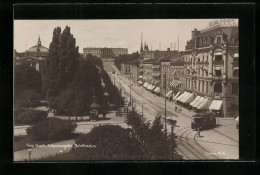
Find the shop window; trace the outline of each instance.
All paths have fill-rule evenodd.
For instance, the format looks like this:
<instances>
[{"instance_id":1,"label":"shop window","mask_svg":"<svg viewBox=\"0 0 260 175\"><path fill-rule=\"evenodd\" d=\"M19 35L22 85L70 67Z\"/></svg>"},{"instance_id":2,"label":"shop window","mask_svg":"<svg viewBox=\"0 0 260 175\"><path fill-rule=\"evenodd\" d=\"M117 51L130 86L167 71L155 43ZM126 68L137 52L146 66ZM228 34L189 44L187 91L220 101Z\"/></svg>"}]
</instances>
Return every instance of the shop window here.
<instances>
[{"instance_id":1,"label":"shop window","mask_svg":"<svg viewBox=\"0 0 260 175\"><path fill-rule=\"evenodd\" d=\"M232 95L236 95L237 96L239 92L239 87L238 83L232 83Z\"/></svg>"},{"instance_id":2,"label":"shop window","mask_svg":"<svg viewBox=\"0 0 260 175\"><path fill-rule=\"evenodd\" d=\"M217 93L222 93L222 84L220 83L216 83L214 86L214 92Z\"/></svg>"},{"instance_id":3,"label":"shop window","mask_svg":"<svg viewBox=\"0 0 260 175\"><path fill-rule=\"evenodd\" d=\"M236 39L234 37L232 38L233 44L236 44Z\"/></svg>"}]
</instances>

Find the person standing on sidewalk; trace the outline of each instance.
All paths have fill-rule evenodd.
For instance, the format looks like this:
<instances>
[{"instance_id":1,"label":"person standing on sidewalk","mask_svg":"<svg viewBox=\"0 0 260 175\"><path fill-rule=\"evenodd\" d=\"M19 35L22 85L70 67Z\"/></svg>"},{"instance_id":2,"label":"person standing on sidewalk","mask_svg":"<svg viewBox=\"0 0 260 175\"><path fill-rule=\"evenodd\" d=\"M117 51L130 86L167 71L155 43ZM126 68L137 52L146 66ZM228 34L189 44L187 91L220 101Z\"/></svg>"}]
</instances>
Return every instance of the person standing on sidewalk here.
<instances>
[{"instance_id":1,"label":"person standing on sidewalk","mask_svg":"<svg viewBox=\"0 0 260 175\"><path fill-rule=\"evenodd\" d=\"M200 130L201 130L199 125L198 130L197 138L198 137L200 137Z\"/></svg>"},{"instance_id":2,"label":"person standing on sidewalk","mask_svg":"<svg viewBox=\"0 0 260 175\"><path fill-rule=\"evenodd\" d=\"M175 112L177 112L177 106L175 106Z\"/></svg>"}]
</instances>

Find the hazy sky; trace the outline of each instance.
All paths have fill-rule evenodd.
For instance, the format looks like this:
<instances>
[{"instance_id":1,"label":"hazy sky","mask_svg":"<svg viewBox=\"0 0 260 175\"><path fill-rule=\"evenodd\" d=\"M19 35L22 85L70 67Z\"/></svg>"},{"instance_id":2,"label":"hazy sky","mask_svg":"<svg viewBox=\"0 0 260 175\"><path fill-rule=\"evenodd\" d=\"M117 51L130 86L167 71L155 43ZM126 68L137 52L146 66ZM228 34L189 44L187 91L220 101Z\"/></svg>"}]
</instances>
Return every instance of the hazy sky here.
<instances>
[{"instance_id":1,"label":"hazy sky","mask_svg":"<svg viewBox=\"0 0 260 175\"><path fill-rule=\"evenodd\" d=\"M144 20L145 19L139 20L133 19L135 20L14 20L14 48L19 52L23 52L32 46L36 45L40 34L42 45L48 48L52 39L53 29L56 27L61 27L62 32L67 24L71 28L71 32L76 39L76 45L79 46L79 52L82 53L84 47L119 47L128 48L128 52L131 53L140 49L141 31L143 34L143 41L147 42L150 50L154 50L158 49L161 42L161 50L166 50L167 47L171 48L171 42L173 50L176 42L176 48L179 34L179 49L181 50L185 49L185 45L186 41L191 39L191 32L194 28L201 29L207 27L209 22L214 21L214 19L173 19L160 19L156 20L152 19Z\"/></svg>"}]
</instances>

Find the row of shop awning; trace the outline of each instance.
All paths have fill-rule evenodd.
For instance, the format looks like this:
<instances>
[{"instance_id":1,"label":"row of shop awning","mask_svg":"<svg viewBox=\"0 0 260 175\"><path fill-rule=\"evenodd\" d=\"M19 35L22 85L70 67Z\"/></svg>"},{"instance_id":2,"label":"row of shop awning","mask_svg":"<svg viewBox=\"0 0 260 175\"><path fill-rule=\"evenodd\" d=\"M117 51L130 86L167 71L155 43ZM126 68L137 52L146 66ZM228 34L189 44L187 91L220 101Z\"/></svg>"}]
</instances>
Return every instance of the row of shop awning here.
<instances>
[{"instance_id":1,"label":"row of shop awning","mask_svg":"<svg viewBox=\"0 0 260 175\"><path fill-rule=\"evenodd\" d=\"M156 66L152 66L152 68L159 68L161 66L157 65Z\"/></svg>"},{"instance_id":2,"label":"row of shop awning","mask_svg":"<svg viewBox=\"0 0 260 175\"><path fill-rule=\"evenodd\" d=\"M155 86L155 85L150 84L146 82L143 84L143 88L144 87L148 90L153 91L157 93L161 92L160 91L160 88Z\"/></svg>"},{"instance_id":3,"label":"row of shop awning","mask_svg":"<svg viewBox=\"0 0 260 175\"><path fill-rule=\"evenodd\" d=\"M223 102L222 100L212 100L208 97L196 96L196 98L193 97L195 96L194 94L189 92L185 92L182 94L181 94L178 92L174 98L173 101L178 101L184 103L189 103L190 106L194 108L200 109L204 109L219 110L221 109Z\"/></svg>"}]
</instances>

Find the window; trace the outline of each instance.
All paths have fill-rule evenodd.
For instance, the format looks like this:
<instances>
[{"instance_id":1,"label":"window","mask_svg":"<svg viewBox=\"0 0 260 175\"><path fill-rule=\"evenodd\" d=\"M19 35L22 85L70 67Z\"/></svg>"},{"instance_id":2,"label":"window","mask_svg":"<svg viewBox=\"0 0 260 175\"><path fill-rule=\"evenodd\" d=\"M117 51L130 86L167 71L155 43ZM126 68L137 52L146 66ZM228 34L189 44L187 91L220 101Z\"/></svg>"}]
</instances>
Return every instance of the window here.
<instances>
[{"instance_id":1,"label":"window","mask_svg":"<svg viewBox=\"0 0 260 175\"><path fill-rule=\"evenodd\" d=\"M215 55L215 61L222 61L222 55Z\"/></svg>"},{"instance_id":2,"label":"window","mask_svg":"<svg viewBox=\"0 0 260 175\"><path fill-rule=\"evenodd\" d=\"M222 76L221 75L221 70L215 70L215 75L218 77Z\"/></svg>"},{"instance_id":3,"label":"window","mask_svg":"<svg viewBox=\"0 0 260 175\"><path fill-rule=\"evenodd\" d=\"M214 92L217 93L222 93L222 84L220 83L216 83L214 86Z\"/></svg>"},{"instance_id":4,"label":"window","mask_svg":"<svg viewBox=\"0 0 260 175\"><path fill-rule=\"evenodd\" d=\"M232 39L234 45L235 43L236 45L236 40L234 36Z\"/></svg>"},{"instance_id":5,"label":"window","mask_svg":"<svg viewBox=\"0 0 260 175\"><path fill-rule=\"evenodd\" d=\"M221 37L217 37L217 44L221 44Z\"/></svg>"}]
</instances>

